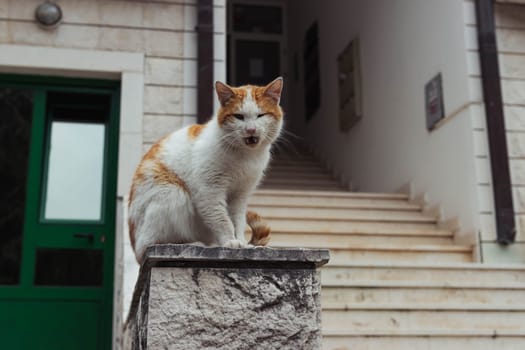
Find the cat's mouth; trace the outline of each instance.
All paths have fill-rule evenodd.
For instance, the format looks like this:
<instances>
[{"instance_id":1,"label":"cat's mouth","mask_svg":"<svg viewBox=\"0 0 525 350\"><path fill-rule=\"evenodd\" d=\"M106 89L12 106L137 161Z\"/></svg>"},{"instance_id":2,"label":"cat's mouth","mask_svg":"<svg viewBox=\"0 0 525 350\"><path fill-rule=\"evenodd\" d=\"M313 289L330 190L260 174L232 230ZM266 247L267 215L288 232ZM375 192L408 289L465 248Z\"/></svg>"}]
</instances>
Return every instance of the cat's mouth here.
<instances>
[{"instance_id":1,"label":"cat's mouth","mask_svg":"<svg viewBox=\"0 0 525 350\"><path fill-rule=\"evenodd\" d=\"M259 138L255 136L251 136L249 137L244 138L245 144L249 146L253 146L259 143Z\"/></svg>"}]
</instances>

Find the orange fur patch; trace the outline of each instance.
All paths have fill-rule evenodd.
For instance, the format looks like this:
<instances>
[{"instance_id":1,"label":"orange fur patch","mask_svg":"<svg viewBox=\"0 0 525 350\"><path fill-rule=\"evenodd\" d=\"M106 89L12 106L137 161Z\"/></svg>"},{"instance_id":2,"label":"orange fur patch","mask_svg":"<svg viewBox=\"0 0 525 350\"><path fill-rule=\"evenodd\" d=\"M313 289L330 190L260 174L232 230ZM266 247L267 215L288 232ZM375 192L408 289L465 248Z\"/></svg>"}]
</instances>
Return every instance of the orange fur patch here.
<instances>
[{"instance_id":1,"label":"orange fur patch","mask_svg":"<svg viewBox=\"0 0 525 350\"><path fill-rule=\"evenodd\" d=\"M146 176L145 172L147 171L147 167L145 165L146 162L150 160L155 162L157 159L163 143L167 137L167 136L158 141L157 143L153 144L143 157L136 169L133 179L129 197L129 206L133 200L136 189L136 185L140 184L146 180Z\"/></svg>"},{"instance_id":2,"label":"orange fur patch","mask_svg":"<svg viewBox=\"0 0 525 350\"><path fill-rule=\"evenodd\" d=\"M231 115L238 112L243 101L246 96L247 92L246 88L250 86L245 86L237 88L232 88L234 95L226 104L226 105L221 107L218 112L218 122L221 127L226 121L232 118L235 118Z\"/></svg>"},{"instance_id":3,"label":"orange fur patch","mask_svg":"<svg viewBox=\"0 0 525 350\"><path fill-rule=\"evenodd\" d=\"M151 169L153 177L153 181L159 184L169 184L178 186L182 189L187 193L189 193L187 186L183 180L175 173L170 169L161 161L157 161Z\"/></svg>"},{"instance_id":4,"label":"orange fur patch","mask_svg":"<svg viewBox=\"0 0 525 350\"><path fill-rule=\"evenodd\" d=\"M271 230L258 214L252 211L247 211L246 215L247 223L250 227L252 231L252 236L249 243L253 245L262 246L267 245L270 239Z\"/></svg>"},{"instance_id":5,"label":"orange fur patch","mask_svg":"<svg viewBox=\"0 0 525 350\"><path fill-rule=\"evenodd\" d=\"M194 124L188 128L188 135L190 139L194 139L197 138L204 128L205 126L205 124Z\"/></svg>"},{"instance_id":6,"label":"orange fur patch","mask_svg":"<svg viewBox=\"0 0 525 350\"><path fill-rule=\"evenodd\" d=\"M265 113L267 113L273 117L278 120L282 118L283 114L281 107L277 104L275 102L272 98L265 95L264 94L266 87L254 87L252 90L252 96L261 110Z\"/></svg>"},{"instance_id":7,"label":"orange fur patch","mask_svg":"<svg viewBox=\"0 0 525 350\"><path fill-rule=\"evenodd\" d=\"M231 87L235 95L225 104L227 105L221 107L218 113L218 121L221 126L230 119L234 118L233 114L238 112L247 94L248 89L251 89L251 96L262 111L267 114L278 120L283 117L283 113L281 107L270 97L264 94L266 86L260 87L262 86L245 85L237 88Z\"/></svg>"}]
</instances>

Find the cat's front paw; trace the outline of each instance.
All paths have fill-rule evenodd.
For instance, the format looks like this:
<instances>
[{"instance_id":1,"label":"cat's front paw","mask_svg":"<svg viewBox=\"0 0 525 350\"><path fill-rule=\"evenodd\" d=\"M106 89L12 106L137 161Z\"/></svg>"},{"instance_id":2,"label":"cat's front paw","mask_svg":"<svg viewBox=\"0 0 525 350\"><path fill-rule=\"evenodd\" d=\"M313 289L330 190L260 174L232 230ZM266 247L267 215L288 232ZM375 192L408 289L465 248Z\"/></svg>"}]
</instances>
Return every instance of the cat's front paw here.
<instances>
[{"instance_id":1,"label":"cat's front paw","mask_svg":"<svg viewBox=\"0 0 525 350\"><path fill-rule=\"evenodd\" d=\"M236 239L233 239L226 242L225 242L223 246L229 248L244 248L248 245L246 243Z\"/></svg>"}]
</instances>

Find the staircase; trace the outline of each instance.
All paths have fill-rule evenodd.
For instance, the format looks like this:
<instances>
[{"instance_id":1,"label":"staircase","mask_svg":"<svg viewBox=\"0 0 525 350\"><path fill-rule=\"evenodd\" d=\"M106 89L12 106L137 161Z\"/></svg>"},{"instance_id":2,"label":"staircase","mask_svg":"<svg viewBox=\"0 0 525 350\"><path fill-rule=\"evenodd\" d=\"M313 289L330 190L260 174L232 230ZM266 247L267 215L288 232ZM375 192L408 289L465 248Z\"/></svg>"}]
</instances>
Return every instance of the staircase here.
<instances>
[{"instance_id":1,"label":"staircase","mask_svg":"<svg viewBox=\"0 0 525 350\"><path fill-rule=\"evenodd\" d=\"M348 192L306 151L296 151L291 154L282 153L276 156L262 186L251 199L250 207L266 219L272 228L271 247L309 247L330 248L331 262L322 270L322 310L324 349L336 350L387 349L477 349L525 349L525 268L521 266L490 266L473 262L473 247L454 244L452 232L438 228L436 219L423 214L421 206L411 203L405 194L359 193Z\"/></svg>"}]
</instances>

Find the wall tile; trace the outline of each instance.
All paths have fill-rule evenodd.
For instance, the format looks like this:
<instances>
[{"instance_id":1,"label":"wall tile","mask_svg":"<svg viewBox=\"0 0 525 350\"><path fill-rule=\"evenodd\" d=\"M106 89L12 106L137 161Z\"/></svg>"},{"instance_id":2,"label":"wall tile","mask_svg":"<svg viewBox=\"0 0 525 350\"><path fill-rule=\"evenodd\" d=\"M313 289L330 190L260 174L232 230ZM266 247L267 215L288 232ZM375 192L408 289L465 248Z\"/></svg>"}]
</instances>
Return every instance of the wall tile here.
<instances>
[{"instance_id":1,"label":"wall tile","mask_svg":"<svg viewBox=\"0 0 525 350\"><path fill-rule=\"evenodd\" d=\"M184 100L183 107L183 114L188 115L196 115L197 113L197 89L195 88L184 88L183 91L183 96ZM204 116L207 117L209 116Z\"/></svg>"},{"instance_id":2,"label":"wall tile","mask_svg":"<svg viewBox=\"0 0 525 350\"><path fill-rule=\"evenodd\" d=\"M183 34L179 32L171 32L155 31L149 30L144 32L146 44L145 48L148 55L170 57L181 57L183 54L183 47L184 41Z\"/></svg>"},{"instance_id":3,"label":"wall tile","mask_svg":"<svg viewBox=\"0 0 525 350\"><path fill-rule=\"evenodd\" d=\"M502 91L503 99L504 103L517 104L521 104L525 105L525 81L506 80L502 80ZM525 31L524 36L525 38ZM525 45L525 40L524 43Z\"/></svg>"},{"instance_id":4,"label":"wall tile","mask_svg":"<svg viewBox=\"0 0 525 350\"><path fill-rule=\"evenodd\" d=\"M493 191L492 186L478 186L478 203L479 211L482 212L494 212L494 202Z\"/></svg>"},{"instance_id":5,"label":"wall tile","mask_svg":"<svg viewBox=\"0 0 525 350\"><path fill-rule=\"evenodd\" d=\"M525 215L525 188L521 187L514 187L513 190L513 196L514 210L516 214Z\"/></svg>"},{"instance_id":6,"label":"wall tile","mask_svg":"<svg viewBox=\"0 0 525 350\"><path fill-rule=\"evenodd\" d=\"M488 158L475 158L476 174L476 176L478 184L488 184L492 183L491 173L490 162Z\"/></svg>"},{"instance_id":7,"label":"wall tile","mask_svg":"<svg viewBox=\"0 0 525 350\"><path fill-rule=\"evenodd\" d=\"M144 105L144 113L163 114L182 114L182 106L183 92L181 88L150 86L145 86Z\"/></svg>"},{"instance_id":8,"label":"wall tile","mask_svg":"<svg viewBox=\"0 0 525 350\"><path fill-rule=\"evenodd\" d=\"M184 24L185 10L187 6L171 4L164 4L156 2L154 3L149 3L145 2L143 5L143 25L148 28L160 28L174 30L184 30Z\"/></svg>"},{"instance_id":9,"label":"wall tile","mask_svg":"<svg viewBox=\"0 0 525 350\"><path fill-rule=\"evenodd\" d=\"M496 27L519 28L525 28L525 8L522 6L505 4L507 5L495 5L495 21Z\"/></svg>"},{"instance_id":10,"label":"wall tile","mask_svg":"<svg viewBox=\"0 0 525 350\"><path fill-rule=\"evenodd\" d=\"M498 49L501 52L525 53L525 35L523 35L523 30L507 29L496 29Z\"/></svg>"},{"instance_id":11,"label":"wall tile","mask_svg":"<svg viewBox=\"0 0 525 350\"><path fill-rule=\"evenodd\" d=\"M487 136L485 131L473 131L474 151L476 156L488 156L488 143Z\"/></svg>"},{"instance_id":12,"label":"wall tile","mask_svg":"<svg viewBox=\"0 0 525 350\"><path fill-rule=\"evenodd\" d=\"M185 61L177 59L170 59L147 57L145 61L145 83L150 84L182 85L184 81L182 76L186 74L185 68L183 71L183 64L185 67Z\"/></svg>"},{"instance_id":13,"label":"wall tile","mask_svg":"<svg viewBox=\"0 0 525 350\"><path fill-rule=\"evenodd\" d=\"M8 17L9 9L9 0L0 0L0 17L2 18L6 18Z\"/></svg>"},{"instance_id":14,"label":"wall tile","mask_svg":"<svg viewBox=\"0 0 525 350\"><path fill-rule=\"evenodd\" d=\"M504 110L505 120L505 124L506 130L521 131L525 131L525 107L517 106L505 106Z\"/></svg>"},{"instance_id":15,"label":"wall tile","mask_svg":"<svg viewBox=\"0 0 525 350\"><path fill-rule=\"evenodd\" d=\"M525 244L521 243L517 243L512 245L504 246L494 243L482 242L483 258L484 263L510 264L521 264L525 263Z\"/></svg>"},{"instance_id":16,"label":"wall tile","mask_svg":"<svg viewBox=\"0 0 525 350\"><path fill-rule=\"evenodd\" d=\"M61 25L56 31L56 36L55 45L60 47L69 48L73 48L94 49L98 48L99 42L99 28L95 27L88 26L66 25Z\"/></svg>"},{"instance_id":17,"label":"wall tile","mask_svg":"<svg viewBox=\"0 0 525 350\"><path fill-rule=\"evenodd\" d=\"M513 185L525 185L525 159L511 159L510 162L510 166L511 180Z\"/></svg>"},{"instance_id":18,"label":"wall tile","mask_svg":"<svg viewBox=\"0 0 525 350\"><path fill-rule=\"evenodd\" d=\"M153 143L159 140L159 139L172 132L179 129L183 126L183 117L179 116L170 116L148 115L144 115L144 121L143 142L148 143Z\"/></svg>"},{"instance_id":19,"label":"wall tile","mask_svg":"<svg viewBox=\"0 0 525 350\"><path fill-rule=\"evenodd\" d=\"M507 138L508 152L509 156L514 157L525 157L525 133L507 133Z\"/></svg>"},{"instance_id":20,"label":"wall tile","mask_svg":"<svg viewBox=\"0 0 525 350\"><path fill-rule=\"evenodd\" d=\"M119 50L135 52L143 52L145 45L145 32L139 29L135 29L113 28L106 27L100 28L99 41L99 46L101 49L112 50Z\"/></svg>"},{"instance_id":21,"label":"wall tile","mask_svg":"<svg viewBox=\"0 0 525 350\"><path fill-rule=\"evenodd\" d=\"M517 54L499 54L499 61L500 73L502 77L511 78L516 78L525 79L525 55Z\"/></svg>"}]
</instances>

